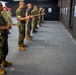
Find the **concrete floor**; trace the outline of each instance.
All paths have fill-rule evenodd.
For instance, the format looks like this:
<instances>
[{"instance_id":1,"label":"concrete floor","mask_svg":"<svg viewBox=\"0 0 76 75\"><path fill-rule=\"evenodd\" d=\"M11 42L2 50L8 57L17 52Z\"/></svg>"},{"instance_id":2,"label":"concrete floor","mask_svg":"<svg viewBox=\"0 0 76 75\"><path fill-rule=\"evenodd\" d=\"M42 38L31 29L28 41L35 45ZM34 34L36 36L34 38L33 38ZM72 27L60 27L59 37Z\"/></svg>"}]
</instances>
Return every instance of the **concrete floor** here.
<instances>
[{"instance_id":1,"label":"concrete floor","mask_svg":"<svg viewBox=\"0 0 76 75\"><path fill-rule=\"evenodd\" d=\"M74 41L71 37L67 31L61 23L57 23L45 22L42 27L39 27L38 32L37 34L32 34L33 38L32 41L25 40L25 44L26 43L30 46L25 50L27 51L20 51L19 52L17 43L18 39L18 30L16 26L13 26L11 30L10 31L12 34L9 35L9 40L8 38L9 44L9 53L7 57L7 61L8 60L12 61L13 65L7 68L4 69L8 72L7 73L6 75L76 75L76 45ZM17 22L15 18L12 20L16 23Z\"/></svg>"}]
</instances>

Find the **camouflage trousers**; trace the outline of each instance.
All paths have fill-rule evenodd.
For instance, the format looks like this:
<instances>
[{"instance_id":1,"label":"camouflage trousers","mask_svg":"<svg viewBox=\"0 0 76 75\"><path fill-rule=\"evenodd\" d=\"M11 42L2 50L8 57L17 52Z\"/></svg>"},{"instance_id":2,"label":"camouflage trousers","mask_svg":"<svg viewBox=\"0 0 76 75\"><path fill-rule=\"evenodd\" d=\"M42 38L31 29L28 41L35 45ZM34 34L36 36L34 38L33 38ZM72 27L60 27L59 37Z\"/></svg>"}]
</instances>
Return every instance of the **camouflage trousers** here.
<instances>
[{"instance_id":1,"label":"camouflage trousers","mask_svg":"<svg viewBox=\"0 0 76 75\"><path fill-rule=\"evenodd\" d=\"M36 18L35 20L34 18L32 21L32 30L34 30L36 26L37 22Z\"/></svg>"},{"instance_id":2,"label":"camouflage trousers","mask_svg":"<svg viewBox=\"0 0 76 75\"><path fill-rule=\"evenodd\" d=\"M42 23L44 20L44 14L42 17Z\"/></svg>"},{"instance_id":3,"label":"camouflage trousers","mask_svg":"<svg viewBox=\"0 0 76 75\"><path fill-rule=\"evenodd\" d=\"M19 34L18 41L18 45L20 45L24 43L25 33L25 24L23 23L18 23Z\"/></svg>"},{"instance_id":4,"label":"camouflage trousers","mask_svg":"<svg viewBox=\"0 0 76 75\"><path fill-rule=\"evenodd\" d=\"M38 23L38 19L36 19L36 21L35 28L36 28Z\"/></svg>"},{"instance_id":5,"label":"camouflage trousers","mask_svg":"<svg viewBox=\"0 0 76 75\"><path fill-rule=\"evenodd\" d=\"M42 23L42 17L39 17L39 25L43 24Z\"/></svg>"},{"instance_id":6,"label":"camouflage trousers","mask_svg":"<svg viewBox=\"0 0 76 75\"><path fill-rule=\"evenodd\" d=\"M32 23L31 25L32 21L30 19L28 22L27 20L26 27L26 35L30 35L30 34L32 27Z\"/></svg>"},{"instance_id":7,"label":"camouflage trousers","mask_svg":"<svg viewBox=\"0 0 76 75\"><path fill-rule=\"evenodd\" d=\"M0 65L2 62L2 60L5 60L8 53L8 36L0 36Z\"/></svg>"}]
</instances>

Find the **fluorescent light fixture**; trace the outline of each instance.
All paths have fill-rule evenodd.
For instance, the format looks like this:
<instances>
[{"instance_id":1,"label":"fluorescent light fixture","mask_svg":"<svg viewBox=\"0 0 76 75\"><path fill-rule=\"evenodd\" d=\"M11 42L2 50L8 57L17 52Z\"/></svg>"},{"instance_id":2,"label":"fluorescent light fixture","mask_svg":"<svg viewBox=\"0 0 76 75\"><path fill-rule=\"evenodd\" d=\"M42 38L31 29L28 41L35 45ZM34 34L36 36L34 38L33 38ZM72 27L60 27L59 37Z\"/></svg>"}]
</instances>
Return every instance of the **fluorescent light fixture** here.
<instances>
[{"instance_id":1,"label":"fluorescent light fixture","mask_svg":"<svg viewBox=\"0 0 76 75\"><path fill-rule=\"evenodd\" d=\"M16 1L25 1L23 0L13 0Z\"/></svg>"},{"instance_id":2,"label":"fluorescent light fixture","mask_svg":"<svg viewBox=\"0 0 76 75\"><path fill-rule=\"evenodd\" d=\"M1 1L0 1L3 5L4 7L6 3L7 3L9 2Z\"/></svg>"},{"instance_id":3,"label":"fluorescent light fixture","mask_svg":"<svg viewBox=\"0 0 76 75\"><path fill-rule=\"evenodd\" d=\"M49 1L47 0L36 0L39 1Z\"/></svg>"}]
</instances>

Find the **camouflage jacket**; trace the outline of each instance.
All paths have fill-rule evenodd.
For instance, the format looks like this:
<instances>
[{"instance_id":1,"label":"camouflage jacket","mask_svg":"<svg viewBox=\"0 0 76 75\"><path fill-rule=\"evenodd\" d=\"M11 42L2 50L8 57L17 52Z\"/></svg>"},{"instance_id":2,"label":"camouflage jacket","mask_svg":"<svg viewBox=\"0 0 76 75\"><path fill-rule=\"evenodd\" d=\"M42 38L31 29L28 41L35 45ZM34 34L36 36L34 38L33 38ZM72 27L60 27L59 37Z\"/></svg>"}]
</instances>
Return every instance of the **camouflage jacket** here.
<instances>
[{"instance_id":1,"label":"camouflage jacket","mask_svg":"<svg viewBox=\"0 0 76 75\"><path fill-rule=\"evenodd\" d=\"M42 11L39 11L39 14L42 14ZM40 15L39 18L42 18L42 15Z\"/></svg>"},{"instance_id":2,"label":"camouflage jacket","mask_svg":"<svg viewBox=\"0 0 76 75\"><path fill-rule=\"evenodd\" d=\"M12 13L9 11L7 11L8 15L11 17L12 17Z\"/></svg>"},{"instance_id":3,"label":"camouflage jacket","mask_svg":"<svg viewBox=\"0 0 76 75\"><path fill-rule=\"evenodd\" d=\"M31 14L33 15L37 15L39 13L35 10L32 10ZM32 19L35 20L33 19L38 19L38 16L36 16Z\"/></svg>"},{"instance_id":4,"label":"camouflage jacket","mask_svg":"<svg viewBox=\"0 0 76 75\"><path fill-rule=\"evenodd\" d=\"M27 8L26 13L29 17L31 14L31 10L29 9L28 10Z\"/></svg>"},{"instance_id":5,"label":"camouflage jacket","mask_svg":"<svg viewBox=\"0 0 76 75\"><path fill-rule=\"evenodd\" d=\"M26 9L26 15L30 16L31 14L31 10L30 9ZM31 17L30 19L26 20L27 24L28 23L32 21Z\"/></svg>"},{"instance_id":6,"label":"camouflage jacket","mask_svg":"<svg viewBox=\"0 0 76 75\"><path fill-rule=\"evenodd\" d=\"M25 17L24 12L22 9L18 8L16 11L16 15L17 19L19 23L25 23L25 19L24 21L19 21L18 19L21 18Z\"/></svg>"},{"instance_id":7,"label":"camouflage jacket","mask_svg":"<svg viewBox=\"0 0 76 75\"><path fill-rule=\"evenodd\" d=\"M0 14L0 27L3 26L7 26L7 23L5 19L1 13ZM7 36L7 30L0 30L0 38L1 36L6 34Z\"/></svg>"},{"instance_id":8,"label":"camouflage jacket","mask_svg":"<svg viewBox=\"0 0 76 75\"><path fill-rule=\"evenodd\" d=\"M34 15L36 15L38 13L34 10L32 10L31 14Z\"/></svg>"},{"instance_id":9,"label":"camouflage jacket","mask_svg":"<svg viewBox=\"0 0 76 75\"><path fill-rule=\"evenodd\" d=\"M1 13L7 22L8 22L9 18L7 11L2 11Z\"/></svg>"}]
</instances>

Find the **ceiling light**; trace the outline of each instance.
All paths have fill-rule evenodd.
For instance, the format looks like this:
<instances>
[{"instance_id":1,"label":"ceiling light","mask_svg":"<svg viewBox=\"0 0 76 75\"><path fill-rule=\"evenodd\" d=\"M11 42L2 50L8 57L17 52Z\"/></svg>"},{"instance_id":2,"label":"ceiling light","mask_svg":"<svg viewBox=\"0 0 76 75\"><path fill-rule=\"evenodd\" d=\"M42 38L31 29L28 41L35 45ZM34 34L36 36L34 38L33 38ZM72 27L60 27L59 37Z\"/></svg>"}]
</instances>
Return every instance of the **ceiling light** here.
<instances>
[{"instance_id":1,"label":"ceiling light","mask_svg":"<svg viewBox=\"0 0 76 75\"><path fill-rule=\"evenodd\" d=\"M23 0L13 0L16 1L25 1Z\"/></svg>"},{"instance_id":2,"label":"ceiling light","mask_svg":"<svg viewBox=\"0 0 76 75\"><path fill-rule=\"evenodd\" d=\"M4 7L6 3L7 3L9 2L1 1L0 1L3 5Z\"/></svg>"}]
</instances>

